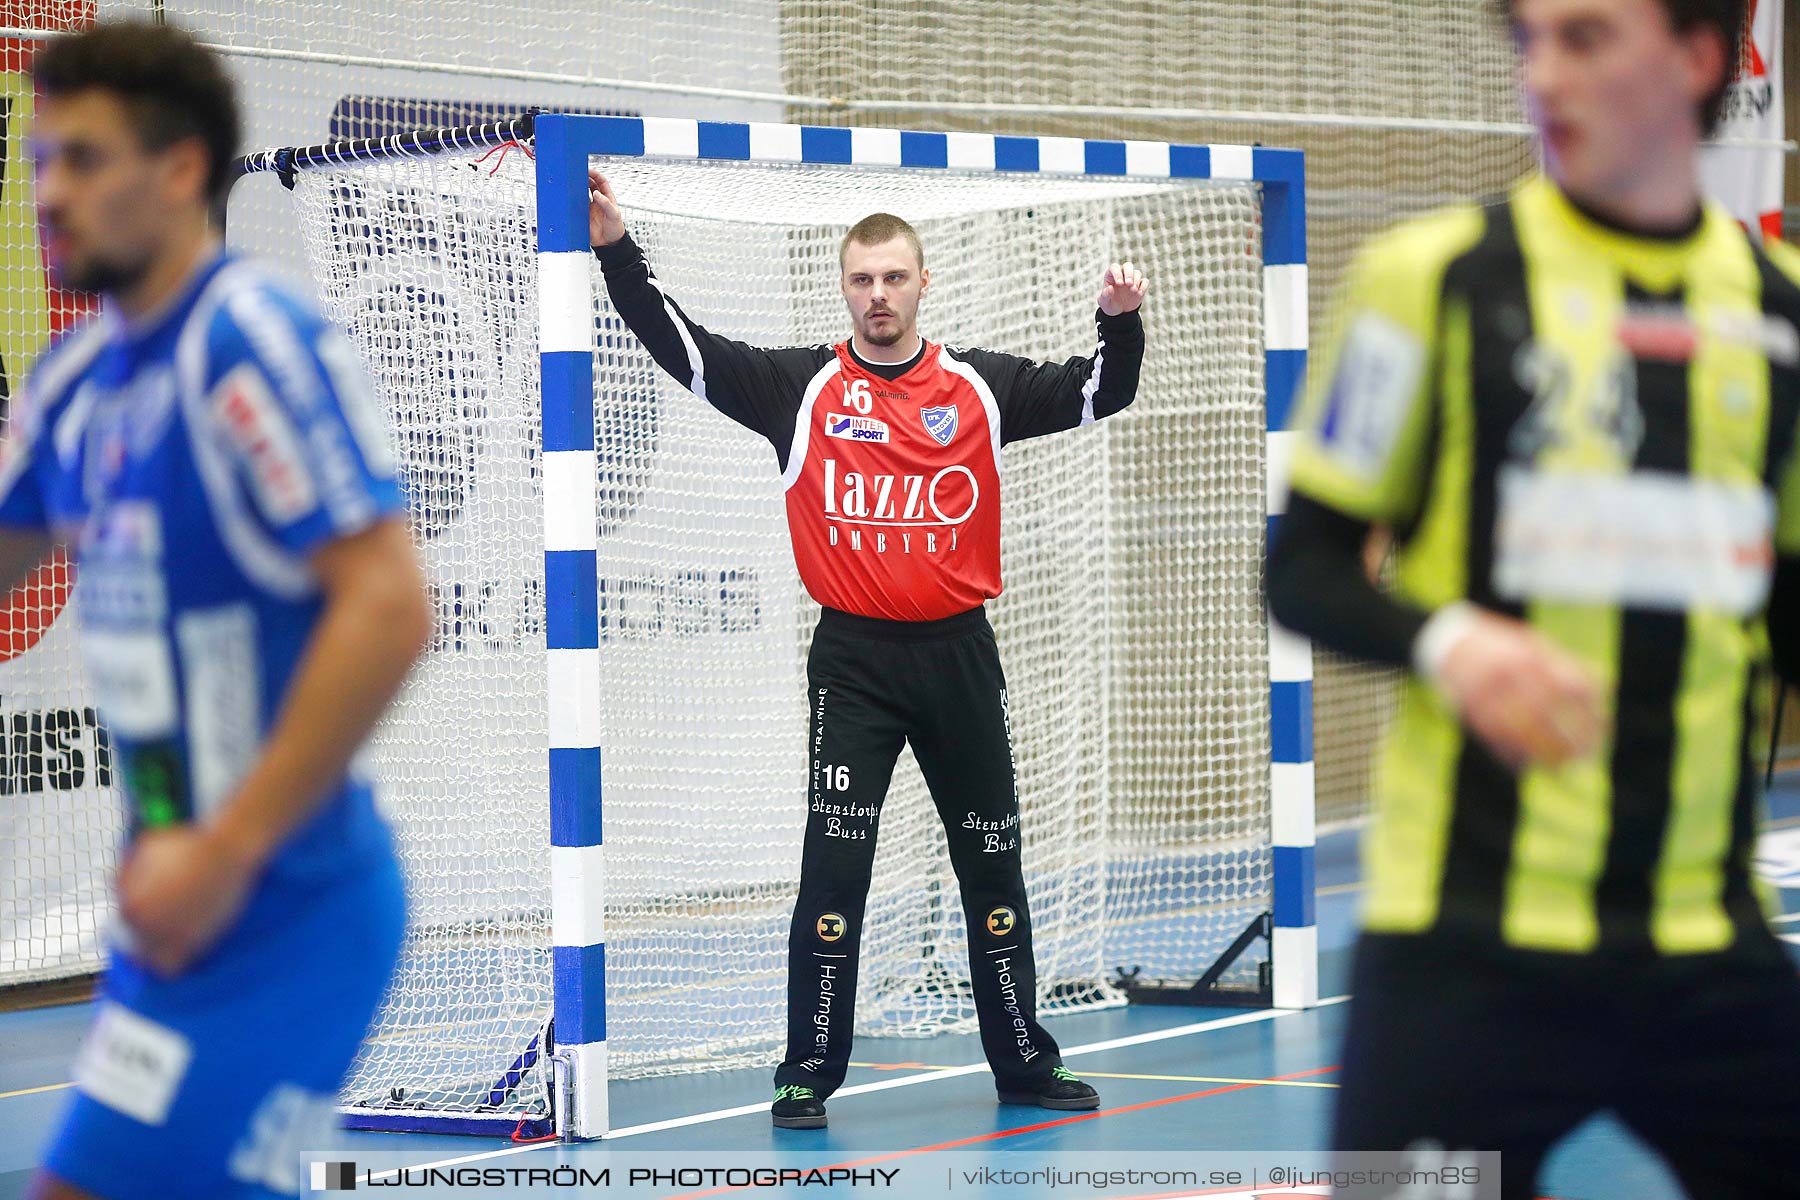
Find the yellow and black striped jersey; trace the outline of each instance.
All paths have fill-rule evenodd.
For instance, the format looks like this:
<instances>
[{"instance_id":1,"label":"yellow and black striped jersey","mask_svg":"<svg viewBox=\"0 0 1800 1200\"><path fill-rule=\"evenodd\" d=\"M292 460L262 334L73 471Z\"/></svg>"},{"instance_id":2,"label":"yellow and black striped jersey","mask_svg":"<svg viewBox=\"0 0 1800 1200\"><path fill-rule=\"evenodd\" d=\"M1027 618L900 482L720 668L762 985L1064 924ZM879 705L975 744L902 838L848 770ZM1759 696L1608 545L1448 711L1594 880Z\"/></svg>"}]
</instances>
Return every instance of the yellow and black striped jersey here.
<instances>
[{"instance_id":1,"label":"yellow and black striped jersey","mask_svg":"<svg viewBox=\"0 0 1800 1200\"><path fill-rule=\"evenodd\" d=\"M1793 456L1800 395L1800 254L1780 244L1758 249L1724 210L1708 205L1692 233L1665 239L1629 234L1592 220L1542 177L1527 180L1501 205L1456 208L1407 223L1369 244L1352 267L1337 341L1318 362L1298 422L1291 484L1298 495L1396 532L1395 598L1427 611L1460 599L1520 618L1589 665L1608 699L1611 735L1594 757L1514 775L1468 736L1432 688L1411 678L1381 759L1375 819L1365 838L1365 928L1389 933L1468 932L1520 948L1571 953L1640 949L1680 955L1725 950L1762 919L1749 868L1759 803L1750 750L1768 657L1764 612L1775 554L1800 554L1800 475Z\"/></svg>"}]
</instances>

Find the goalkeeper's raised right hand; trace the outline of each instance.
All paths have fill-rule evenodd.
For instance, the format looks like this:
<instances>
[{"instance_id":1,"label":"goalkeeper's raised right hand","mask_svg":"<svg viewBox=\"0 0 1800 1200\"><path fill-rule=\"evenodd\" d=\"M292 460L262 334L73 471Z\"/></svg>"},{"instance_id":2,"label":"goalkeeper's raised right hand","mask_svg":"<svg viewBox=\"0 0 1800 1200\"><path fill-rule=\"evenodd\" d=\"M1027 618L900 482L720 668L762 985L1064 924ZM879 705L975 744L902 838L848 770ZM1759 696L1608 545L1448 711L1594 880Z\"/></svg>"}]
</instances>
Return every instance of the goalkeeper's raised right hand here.
<instances>
[{"instance_id":1,"label":"goalkeeper's raised right hand","mask_svg":"<svg viewBox=\"0 0 1800 1200\"><path fill-rule=\"evenodd\" d=\"M621 209L606 178L596 168L588 171L590 244L594 246L610 245L624 236L625 230Z\"/></svg>"}]
</instances>

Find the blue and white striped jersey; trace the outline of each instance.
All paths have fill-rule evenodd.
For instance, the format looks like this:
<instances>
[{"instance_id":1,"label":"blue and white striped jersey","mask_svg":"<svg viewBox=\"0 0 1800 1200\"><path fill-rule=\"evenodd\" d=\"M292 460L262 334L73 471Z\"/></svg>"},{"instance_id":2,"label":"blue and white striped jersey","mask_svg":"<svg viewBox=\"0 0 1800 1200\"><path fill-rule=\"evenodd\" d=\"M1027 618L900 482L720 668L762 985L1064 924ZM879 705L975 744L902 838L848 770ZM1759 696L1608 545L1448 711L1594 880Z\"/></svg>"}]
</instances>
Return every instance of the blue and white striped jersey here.
<instances>
[{"instance_id":1,"label":"blue and white striped jersey","mask_svg":"<svg viewBox=\"0 0 1800 1200\"><path fill-rule=\"evenodd\" d=\"M253 266L223 254L199 271L180 297L157 315L130 323L113 309L61 339L38 363L0 449L0 525L46 530L73 548L83 651L132 806L133 828L202 817L229 798L260 750L322 609L322 596L308 564L310 552L404 510L384 423L348 341L311 308ZM269 863L271 873L310 877L353 868L389 846L367 782L351 773Z\"/></svg>"}]
</instances>

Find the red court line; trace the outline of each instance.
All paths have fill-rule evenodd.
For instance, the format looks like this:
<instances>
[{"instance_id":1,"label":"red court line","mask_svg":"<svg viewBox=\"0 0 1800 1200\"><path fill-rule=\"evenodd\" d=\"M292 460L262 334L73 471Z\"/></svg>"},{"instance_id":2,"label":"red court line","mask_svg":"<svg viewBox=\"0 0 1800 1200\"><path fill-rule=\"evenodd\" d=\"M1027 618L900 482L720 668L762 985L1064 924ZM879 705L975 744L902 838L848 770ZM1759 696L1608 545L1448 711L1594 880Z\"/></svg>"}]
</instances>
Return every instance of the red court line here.
<instances>
[{"instance_id":1,"label":"red court line","mask_svg":"<svg viewBox=\"0 0 1800 1200\"><path fill-rule=\"evenodd\" d=\"M1101 1109L1034 1124L837 1164L809 1169L823 1171L853 1168L1003 1139L1019 1135L1114 1115L1132 1112L1259 1087L1269 1083L1284 1082L1339 1070L1336 1065L1241 1083L1109 1109ZM739 1185L683 1194L670 1200L691 1200L748 1189L751 1185Z\"/></svg>"}]
</instances>

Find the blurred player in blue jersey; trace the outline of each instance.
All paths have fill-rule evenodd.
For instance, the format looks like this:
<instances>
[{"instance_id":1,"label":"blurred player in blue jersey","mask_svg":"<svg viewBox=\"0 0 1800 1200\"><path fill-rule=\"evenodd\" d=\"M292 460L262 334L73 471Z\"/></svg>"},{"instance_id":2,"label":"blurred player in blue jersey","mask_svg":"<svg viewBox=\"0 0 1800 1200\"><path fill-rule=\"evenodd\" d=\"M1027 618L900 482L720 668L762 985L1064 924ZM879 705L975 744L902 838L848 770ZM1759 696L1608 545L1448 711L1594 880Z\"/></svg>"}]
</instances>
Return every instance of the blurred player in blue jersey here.
<instances>
[{"instance_id":1,"label":"blurred player in blue jersey","mask_svg":"<svg viewBox=\"0 0 1800 1200\"><path fill-rule=\"evenodd\" d=\"M58 541L72 547L80 581L77 604L89 672L113 738L132 818L116 884L120 915L96 1017L73 1072L78 1089L30 1193L36 1200L256 1197L299 1191L299 1151L329 1144L336 1093L389 981L401 942L405 904L393 847L354 756L427 642L431 614L380 416L347 342L309 306L224 250L216 222L241 126L233 87L219 60L177 29L127 22L49 42L33 66L41 100L33 136L40 219L50 266L62 285L105 294L100 317L58 341L40 360L0 442L0 584L16 583Z\"/></svg>"}]
</instances>

